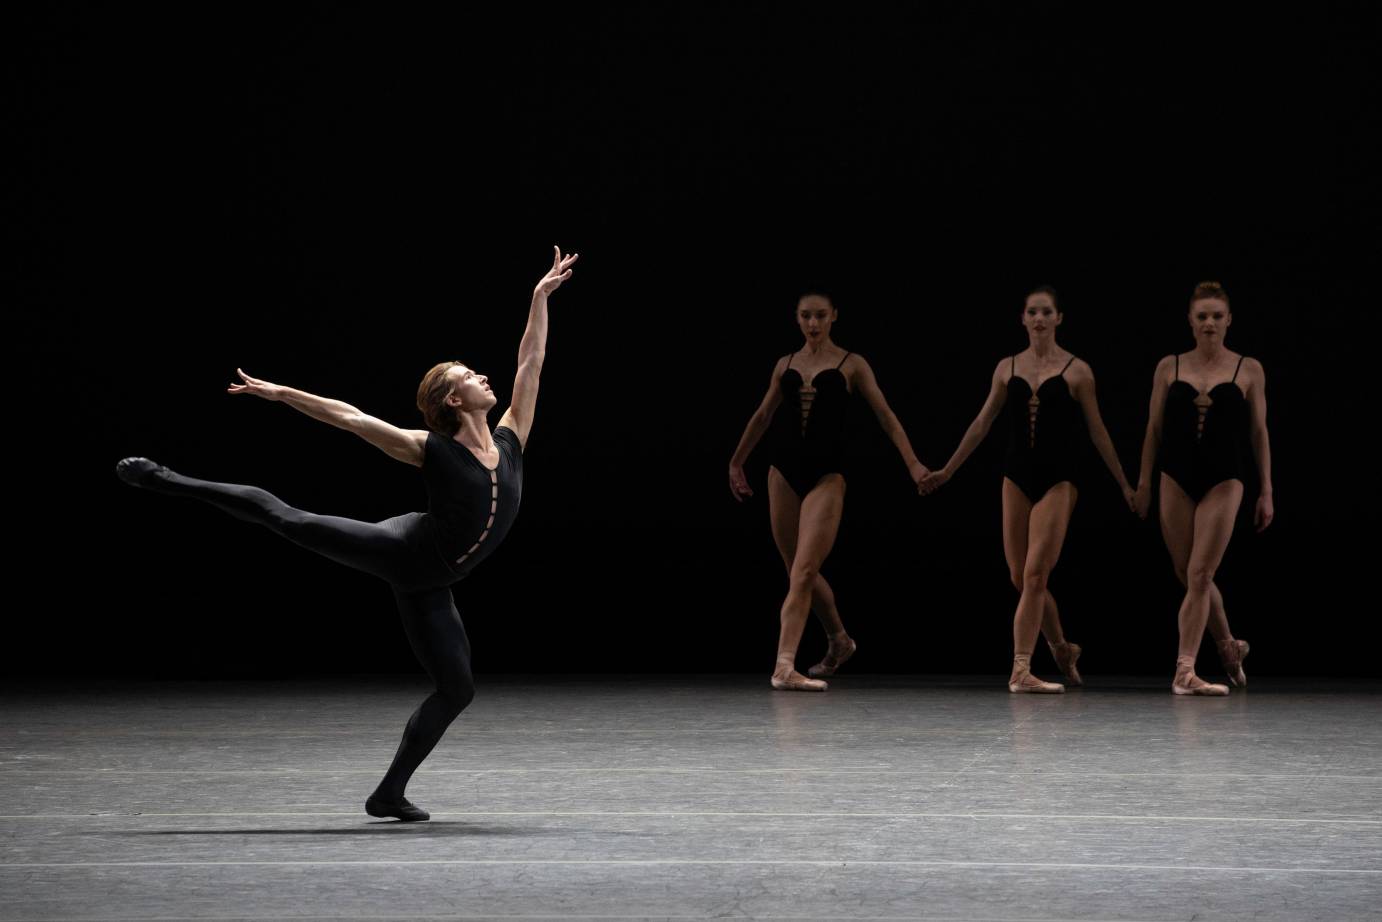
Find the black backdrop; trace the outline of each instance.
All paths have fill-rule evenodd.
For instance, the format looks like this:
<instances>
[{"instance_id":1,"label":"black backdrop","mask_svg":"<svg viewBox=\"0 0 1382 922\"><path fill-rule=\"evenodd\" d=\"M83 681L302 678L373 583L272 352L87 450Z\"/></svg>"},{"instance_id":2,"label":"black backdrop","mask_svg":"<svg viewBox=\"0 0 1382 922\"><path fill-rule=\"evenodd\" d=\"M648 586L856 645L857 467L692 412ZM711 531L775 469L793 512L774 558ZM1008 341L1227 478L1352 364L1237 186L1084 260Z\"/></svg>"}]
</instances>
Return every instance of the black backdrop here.
<instances>
[{"instance_id":1,"label":"black backdrop","mask_svg":"<svg viewBox=\"0 0 1382 922\"><path fill-rule=\"evenodd\" d=\"M769 537L762 457L749 466L758 497L739 507L727 491L724 466L779 357L800 345L791 311L802 290L828 290L841 310L835 340L867 357L924 462L941 465L980 406L994 362L1026 345L1017 312L1030 285L1056 284L1067 314L1060 341L1094 366L1105 419L1127 470L1135 476L1153 365L1193 344L1183 315L1194 282L1217 278L1234 298L1230 344L1266 365L1278 522L1258 537L1244 517L1220 575L1235 631L1253 641L1260 674L1375 674L1371 607L1370 320L1376 301L1360 270L1378 255L1375 20L1365 4L1239 15L964 3L811 13L796 5L605 6L563 15L515 7L503 13L318 3L269 14L228 7L50 8L22 23L26 53L10 64L18 157L5 231L21 265L9 319L12 523L8 660L19 673L201 676L412 670L387 588L204 507L125 489L111 473L119 456L143 453L195 476L258 484L307 509L376 520L422 505L419 475L348 435L273 404L223 394L234 369L348 401L403 426L420 426L412 393L431 363L456 357L489 374L506 398L530 291L556 243L583 254L574 279L557 294L521 515L501 551L455 590L482 671L763 671L770 668L785 577ZM999 538L999 446L993 438L939 495L921 501L879 429L864 418L840 538L825 568L860 647L858 672L1004 672L1013 605ZM1109 477L1084 490L1052 586L1089 672L1169 672L1179 592L1154 523L1133 520ZM803 664L824 647L809 626Z\"/></svg>"}]
</instances>

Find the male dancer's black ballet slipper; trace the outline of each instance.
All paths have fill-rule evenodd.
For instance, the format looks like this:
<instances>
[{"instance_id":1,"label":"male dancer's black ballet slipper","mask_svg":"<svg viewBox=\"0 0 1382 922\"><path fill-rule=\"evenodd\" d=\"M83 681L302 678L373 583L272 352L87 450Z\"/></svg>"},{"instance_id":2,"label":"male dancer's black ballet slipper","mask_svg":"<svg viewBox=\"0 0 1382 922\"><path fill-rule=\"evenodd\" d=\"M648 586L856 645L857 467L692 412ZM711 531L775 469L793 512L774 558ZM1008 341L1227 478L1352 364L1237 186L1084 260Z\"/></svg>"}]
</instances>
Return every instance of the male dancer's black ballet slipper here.
<instances>
[{"instance_id":1,"label":"male dancer's black ballet slipper","mask_svg":"<svg viewBox=\"0 0 1382 922\"><path fill-rule=\"evenodd\" d=\"M429 813L413 804L405 798L401 798L398 802L385 801L375 796L371 796L366 800L365 809L368 815L380 818L394 817L404 822L426 821L430 819Z\"/></svg>"},{"instance_id":2,"label":"male dancer's black ballet slipper","mask_svg":"<svg viewBox=\"0 0 1382 922\"><path fill-rule=\"evenodd\" d=\"M143 457L129 457L117 462L116 471L118 477L127 484L140 487L147 487L152 477L159 473L166 472L167 468Z\"/></svg>"}]
</instances>

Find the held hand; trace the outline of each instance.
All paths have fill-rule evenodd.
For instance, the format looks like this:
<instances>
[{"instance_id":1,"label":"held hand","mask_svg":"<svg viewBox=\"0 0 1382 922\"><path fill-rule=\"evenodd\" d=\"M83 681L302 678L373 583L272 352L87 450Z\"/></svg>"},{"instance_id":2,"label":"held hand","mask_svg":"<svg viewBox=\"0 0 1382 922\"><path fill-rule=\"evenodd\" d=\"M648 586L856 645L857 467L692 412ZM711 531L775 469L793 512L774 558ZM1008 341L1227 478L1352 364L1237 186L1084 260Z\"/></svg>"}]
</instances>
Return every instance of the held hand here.
<instances>
[{"instance_id":1,"label":"held hand","mask_svg":"<svg viewBox=\"0 0 1382 922\"><path fill-rule=\"evenodd\" d=\"M1272 497L1268 495L1261 495L1257 500L1254 519L1257 532L1261 533L1270 525L1274 517L1274 506Z\"/></svg>"},{"instance_id":2,"label":"held hand","mask_svg":"<svg viewBox=\"0 0 1382 922\"><path fill-rule=\"evenodd\" d=\"M753 492L749 485L742 466L732 464L729 468L729 483L732 494L737 501L742 502L746 498L753 496Z\"/></svg>"},{"instance_id":3,"label":"held hand","mask_svg":"<svg viewBox=\"0 0 1382 922\"><path fill-rule=\"evenodd\" d=\"M1144 520L1147 518L1151 501L1151 495L1150 486L1146 484L1139 484L1138 488L1134 491L1132 503L1132 511L1140 518Z\"/></svg>"},{"instance_id":4,"label":"held hand","mask_svg":"<svg viewBox=\"0 0 1382 922\"><path fill-rule=\"evenodd\" d=\"M922 463L918 460L915 460L908 465L909 474L915 485L920 489L920 485L923 480L931 474L930 470Z\"/></svg>"},{"instance_id":5,"label":"held hand","mask_svg":"<svg viewBox=\"0 0 1382 922\"><path fill-rule=\"evenodd\" d=\"M535 293L549 294L557 289L566 280L570 278L572 273L570 268L579 257L579 254L562 255L559 247L554 247L554 260L552 266L538 283L535 289Z\"/></svg>"},{"instance_id":6,"label":"held hand","mask_svg":"<svg viewBox=\"0 0 1382 922\"><path fill-rule=\"evenodd\" d=\"M242 379L244 383L231 383L228 388L228 394L247 394L273 401L280 401L283 388L275 384L249 376L237 367L237 372Z\"/></svg>"},{"instance_id":7,"label":"held hand","mask_svg":"<svg viewBox=\"0 0 1382 922\"><path fill-rule=\"evenodd\" d=\"M930 494L943 485L950 479L951 475L947 469L943 468L939 470L930 472L918 482L918 491L920 495L925 496Z\"/></svg>"},{"instance_id":8,"label":"held hand","mask_svg":"<svg viewBox=\"0 0 1382 922\"><path fill-rule=\"evenodd\" d=\"M1125 484L1122 489L1125 500L1129 508L1134 514L1138 514L1138 509L1136 499L1136 490L1129 485Z\"/></svg>"}]
</instances>

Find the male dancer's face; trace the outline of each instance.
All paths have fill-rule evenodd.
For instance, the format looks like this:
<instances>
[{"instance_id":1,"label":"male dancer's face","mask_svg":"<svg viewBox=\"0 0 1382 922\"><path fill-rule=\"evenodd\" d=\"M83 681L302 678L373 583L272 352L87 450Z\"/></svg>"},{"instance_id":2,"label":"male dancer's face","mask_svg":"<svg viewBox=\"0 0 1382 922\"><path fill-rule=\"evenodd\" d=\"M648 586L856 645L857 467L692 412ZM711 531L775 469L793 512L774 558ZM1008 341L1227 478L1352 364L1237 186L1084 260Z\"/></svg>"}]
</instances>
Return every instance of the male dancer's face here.
<instances>
[{"instance_id":1,"label":"male dancer's face","mask_svg":"<svg viewBox=\"0 0 1382 922\"><path fill-rule=\"evenodd\" d=\"M1217 343L1221 341L1224 334L1231 323L1231 315L1227 302L1219 298L1203 298L1193 302L1190 311L1190 323L1197 339L1210 343Z\"/></svg>"},{"instance_id":2,"label":"male dancer's face","mask_svg":"<svg viewBox=\"0 0 1382 922\"><path fill-rule=\"evenodd\" d=\"M1028 295L1022 315L1022 323L1032 333L1038 336L1047 335L1061 323L1061 317L1050 295L1044 292Z\"/></svg>"},{"instance_id":3,"label":"male dancer's face","mask_svg":"<svg viewBox=\"0 0 1382 922\"><path fill-rule=\"evenodd\" d=\"M458 365L447 371L452 383L452 390L447 399L449 404L465 412L491 409L497 402L497 398L488 384L487 376L476 373L466 366Z\"/></svg>"}]
</instances>

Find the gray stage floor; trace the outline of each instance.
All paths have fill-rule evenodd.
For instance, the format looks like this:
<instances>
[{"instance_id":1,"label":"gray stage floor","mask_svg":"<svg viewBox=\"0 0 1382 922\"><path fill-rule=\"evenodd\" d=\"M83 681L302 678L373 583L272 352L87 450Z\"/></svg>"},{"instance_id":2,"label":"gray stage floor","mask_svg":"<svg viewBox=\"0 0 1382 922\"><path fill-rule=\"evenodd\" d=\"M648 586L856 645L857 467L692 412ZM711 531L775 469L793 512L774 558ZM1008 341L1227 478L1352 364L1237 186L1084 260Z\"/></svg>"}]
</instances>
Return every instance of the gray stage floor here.
<instances>
[{"instance_id":1,"label":"gray stage floor","mask_svg":"<svg viewBox=\"0 0 1382 922\"><path fill-rule=\"evenodd\" d=\"M424 692L419 680L371 678L292 682L6 686L0 731L0 919L610 918L1237 919L1382 919L1382 686L1258 681L1227 699L1175 699L1161 681L1115 682L1058 697L1010 696L997 680L844 677L825 695L774 693L763 676L570 679L480 678L480 694L416 777L408 794L434 813L431 823L407 825L370 819L360 807L392 754L403 722Z\"/></svg>"}]
</instances>

